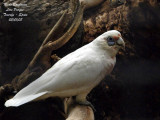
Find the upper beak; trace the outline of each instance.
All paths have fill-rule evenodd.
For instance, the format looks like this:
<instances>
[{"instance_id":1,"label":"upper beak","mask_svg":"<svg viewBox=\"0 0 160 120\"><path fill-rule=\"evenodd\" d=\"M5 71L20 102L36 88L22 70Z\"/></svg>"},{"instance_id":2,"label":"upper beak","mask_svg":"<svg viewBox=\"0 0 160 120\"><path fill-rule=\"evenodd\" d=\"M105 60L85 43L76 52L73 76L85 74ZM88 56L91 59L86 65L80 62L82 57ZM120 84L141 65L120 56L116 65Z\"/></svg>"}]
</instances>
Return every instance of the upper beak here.
<instances>
[{"instance_id":1,"label":"upper beak","mask_svg":"<svg viewBox=\"0 0 160 120\"><path fill-rule=\"evenodd\" d=\"M117 41L117 45L121 46L122 49L125 50L125 44L124 40L120 37Z\"/></svg>"}]
</instances>

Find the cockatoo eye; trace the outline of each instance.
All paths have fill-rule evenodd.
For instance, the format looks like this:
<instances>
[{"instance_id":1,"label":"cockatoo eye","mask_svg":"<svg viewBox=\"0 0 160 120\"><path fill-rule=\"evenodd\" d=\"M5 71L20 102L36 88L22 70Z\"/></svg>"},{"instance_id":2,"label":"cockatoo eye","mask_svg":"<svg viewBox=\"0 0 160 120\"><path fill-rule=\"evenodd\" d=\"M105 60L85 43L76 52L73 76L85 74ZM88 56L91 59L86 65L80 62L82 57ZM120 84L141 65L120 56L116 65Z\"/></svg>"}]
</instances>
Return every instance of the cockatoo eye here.
<instances>
[{"instance_id":1,"label":"cockatoo eye","mask_svg":"<svg viewBox=\"0 0 160 120\"><path fill-rule=\"evenodd\" d=\"M111 37L110 36L107 38L107 42L109 46L111 46L115 45L115 40Z\"/></svg>"}]
</instances>

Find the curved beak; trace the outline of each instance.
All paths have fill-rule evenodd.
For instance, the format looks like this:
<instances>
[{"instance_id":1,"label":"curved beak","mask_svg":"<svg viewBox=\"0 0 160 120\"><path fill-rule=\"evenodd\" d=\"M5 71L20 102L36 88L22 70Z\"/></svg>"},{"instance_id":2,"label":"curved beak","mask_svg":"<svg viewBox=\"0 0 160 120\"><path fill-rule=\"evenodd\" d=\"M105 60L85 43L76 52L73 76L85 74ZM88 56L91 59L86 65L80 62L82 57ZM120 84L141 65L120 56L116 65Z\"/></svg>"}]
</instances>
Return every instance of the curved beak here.
<instances>
[{"instance_id":1,"label":"curved beak","mask_svg":"<svg viewBox=\"0 0 160 120\"><path fill-rule=\"evenodd\" d=\"M116 44L117 42L117 46L118 44L124 51L125 49L125 42L124 41L121 37L117 40Z\"/></svg>"}]
</instances>

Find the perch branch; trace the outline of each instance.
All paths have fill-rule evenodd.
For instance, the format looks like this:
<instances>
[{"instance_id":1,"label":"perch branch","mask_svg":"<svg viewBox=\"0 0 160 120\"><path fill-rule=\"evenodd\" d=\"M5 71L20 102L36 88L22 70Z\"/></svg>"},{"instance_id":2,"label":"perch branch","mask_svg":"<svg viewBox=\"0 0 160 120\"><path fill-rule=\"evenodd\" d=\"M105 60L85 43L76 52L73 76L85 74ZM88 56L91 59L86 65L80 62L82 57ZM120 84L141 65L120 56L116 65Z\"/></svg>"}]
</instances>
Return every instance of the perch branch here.
<instances>
[{"instance_id":1,"label":"perch branch","mask_svg":"<svg viewBox=\"0 0 160 120\"><path fill-rule=\"evenodd\" d=\"M78 105L73 98L69 97L71 98L65 98L64 101L64 110L67 115L68 116L66 120L94 120L94 113L92 109L90 108L92 107L82 105Z\"/></svg>"},{"instance_id":2,"label":"perch branch","mask_svg":"<svg viewBox=\"0 0 160 120\"><path fill-rule=\"evenodd\" d=\"M88 106L85 106L77 105L73 107L72 107L69 113L69 115L67 119L65 120L94 120L94 114L92 109Z\"/></svg>"}]
</instances>

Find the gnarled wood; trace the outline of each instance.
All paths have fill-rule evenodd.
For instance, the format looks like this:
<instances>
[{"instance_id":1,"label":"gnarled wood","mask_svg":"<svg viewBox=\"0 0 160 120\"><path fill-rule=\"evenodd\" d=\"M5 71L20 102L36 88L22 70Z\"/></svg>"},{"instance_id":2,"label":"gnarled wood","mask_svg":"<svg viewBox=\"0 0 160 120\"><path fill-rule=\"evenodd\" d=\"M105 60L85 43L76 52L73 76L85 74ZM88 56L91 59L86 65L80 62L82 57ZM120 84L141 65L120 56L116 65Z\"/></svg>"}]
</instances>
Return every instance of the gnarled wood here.
<instances>
[{"instance_id":1,"label":"gnarled wood","mask_svg":"<svg viewBox=\"0 0 160 120\"><path fill-rule=\"evenodd\" d=\"M82 3L81 5L80 5L74 20L71 26L65 34L57 40L53 42L48 44L49 46L49 48L50 46L52 50L55 50L61 47L67 42L68 42L69 39L74 35L78 28L81 22L83 16L84 6Z\"/></svg>"}]
</instances>

